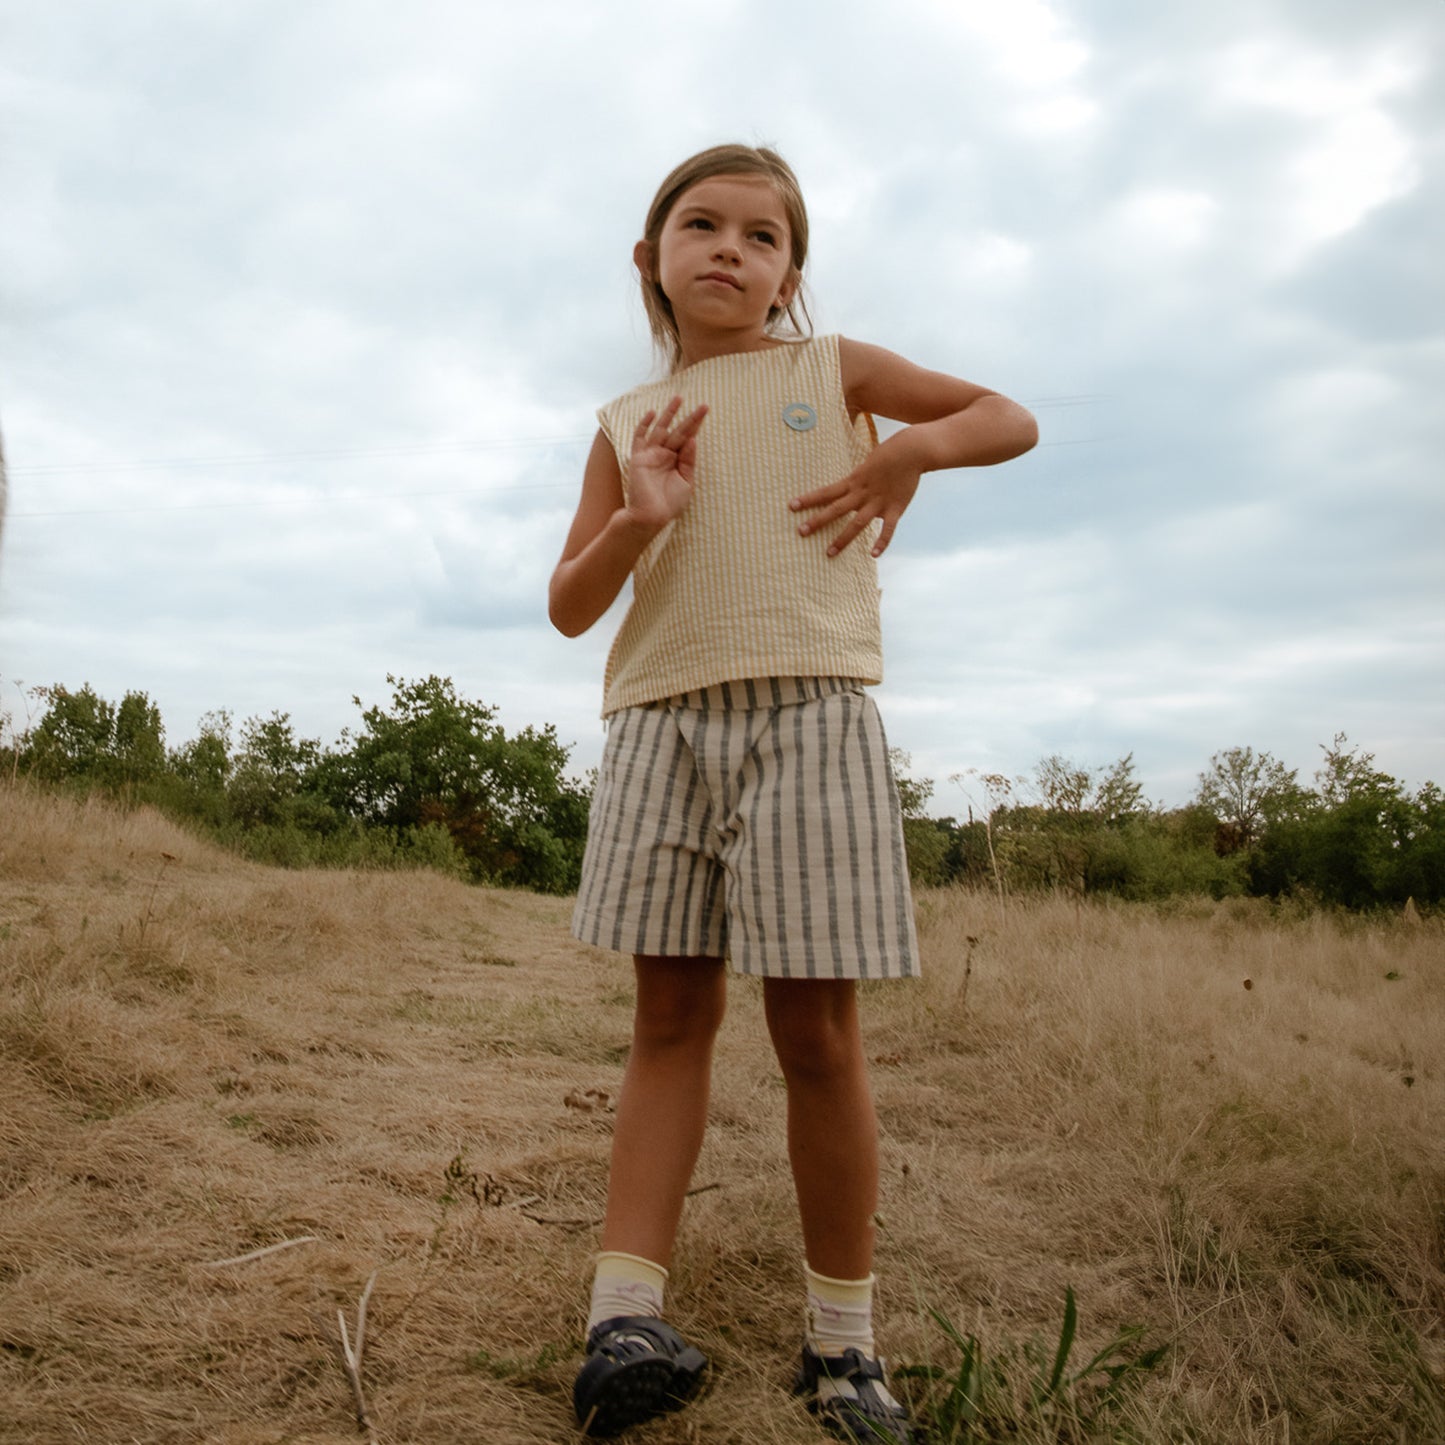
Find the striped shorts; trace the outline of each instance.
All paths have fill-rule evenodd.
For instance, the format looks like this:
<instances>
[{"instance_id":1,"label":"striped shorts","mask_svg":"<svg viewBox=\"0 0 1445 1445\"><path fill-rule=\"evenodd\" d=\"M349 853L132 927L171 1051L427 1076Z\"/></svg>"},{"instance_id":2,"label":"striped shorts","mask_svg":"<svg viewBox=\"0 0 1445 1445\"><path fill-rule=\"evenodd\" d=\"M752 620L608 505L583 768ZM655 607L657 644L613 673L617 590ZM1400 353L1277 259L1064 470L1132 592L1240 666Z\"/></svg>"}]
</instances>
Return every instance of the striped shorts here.
<instances>
[{"instance_id":1,"label":"striped shorts","mask_svg":"<svg viewBox=\"0 0 1445 1445\"><path fill-rule=\"evenodd\" d=\"M768 977L858 979L913 976L919 968L898 797L878 710L860 683L835 677L732 681L613 715L592 806L573 933L584 942L632 954L726 957L737 972Z\"/></svg>"}]
</instances>

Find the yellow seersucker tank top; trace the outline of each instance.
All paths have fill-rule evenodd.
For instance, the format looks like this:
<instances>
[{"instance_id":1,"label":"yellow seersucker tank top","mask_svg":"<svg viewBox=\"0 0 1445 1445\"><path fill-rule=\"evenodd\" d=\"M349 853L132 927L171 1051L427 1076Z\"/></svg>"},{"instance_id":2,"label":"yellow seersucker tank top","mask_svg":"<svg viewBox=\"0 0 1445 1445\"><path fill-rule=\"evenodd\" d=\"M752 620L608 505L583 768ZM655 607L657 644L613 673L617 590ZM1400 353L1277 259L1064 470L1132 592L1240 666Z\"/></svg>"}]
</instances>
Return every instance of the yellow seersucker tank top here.
<instances>
[{"instance_id":1,"label":"yellow seersucker tank top","mask_svg":"<svg viewBox=\"0 0 1445 1445\"><path fill-rule=\"evenodd\" d=\"M633 600L611 648L605 676L603 715L730 680L774 676L842 676L874 684L883 678L877 568L870 553L875 527L830 560L825 549L844 522L803 538L788 501L846 474L877 445L871 417L850 422L844 397L837 336L824 338L711 358L624 394L599 410L599 420L618 457L625 494L633 433L642 416L680 394L683 415L704 402L711 408L699 432L693 497L687 509L648 545L633 570Z\"/></svg>"}]
</instances>

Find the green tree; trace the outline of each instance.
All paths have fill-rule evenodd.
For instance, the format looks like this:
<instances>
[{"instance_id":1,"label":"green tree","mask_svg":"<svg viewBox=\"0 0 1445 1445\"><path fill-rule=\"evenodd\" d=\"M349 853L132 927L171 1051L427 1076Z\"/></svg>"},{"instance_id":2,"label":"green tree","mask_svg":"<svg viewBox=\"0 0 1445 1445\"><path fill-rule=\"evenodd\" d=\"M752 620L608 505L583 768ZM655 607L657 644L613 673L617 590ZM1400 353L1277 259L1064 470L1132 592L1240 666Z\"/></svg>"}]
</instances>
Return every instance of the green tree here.
<instances>
[{"instance_id":1,"label":"green tree","mask_svg":"<svg viewBox=\"0 0 1445 1445\"><path fill-rule=\"evenodd\" d=\"M1316 787L1320 800L1326 808L1335 808L1360 799L1380 801L1397 797L1400 787L1393 777L1376 769L1374 755L1350 744L1345 733L1336 733L1331 745L1320 745L1325 758L1315 774Z\"/></svg>"},{"instance_id":2,"label":"green tree","mask_svg":"<svg viewBox=\"0 0 1445 1445\"><path fill-rule=\"evenodd\" d=\"M433 675L414 683L387 675L393 691L390 708L363 708L361 730L342 734L342 748L323 757L316 767L317 783L335 806L371 824L400 832L440 824L467 857L477 878L561 892L576 886L586 831L587 797L565 774L569 751L558 742L554 727L526 728L509 738L489 706L460 697L451 680Z\"/></svg>"},{"instance_id":3,"label":"green tree","mask_svg":"<svg viewBox=\"0 0 1445 1445\"><path fill-rule=\"evenodd\" d=\"M1327 900L1358 909L1389 901L1403 902L1403 897L1394 898L1398 858L1409 832L1409 806L1396 779L1376 768L1373 755L1349 744L1347 737L1339 732L1329 746L1321 745L1325 760L1314 776L1321 805L1307 827L1302 872L1314 890Z\"/></svg>"},{"instance_id":4,"label":"green tree","mask_svg":"<svg viewBox=\"0 0 1445 1445\"><path fill-rule=\"evenodd\" d=\"M1048 857L1047 869L1050 883L1080 894L1086 891L1091 850L1092 817L1086 810L1093 788L1092 773L1057 754L1041 759L1035 770L1035 786L1044 803L1042 813L1032 819L1037 842Z\"/></svg>"},{"instance_id":5,"label":"green tree","mask_svg":"<svg viewBox=\"0 0 1445 1445\"><path fill-rule=\"evenodd\" d=\"M36 695L47 704L46 710L30 734L24 762L37 776L46 782L73 778L96 779L109 752L114 735L115 707L86 683L76 692L59 685L36 688Z\"/></svg>"},{"instance_id":6,"label":"green tree","mask_svg":"<svg viewBox=\"0 0 1445 1445\"><path fill-rule=\"evenodd\" d=\"M1035 769L1035 786L1045 809L1051 812L1077 818L1084 812L1094 787L1092 774L1089 770L1076 765L1073 761L1054 754L1041 759Z\"/></svg>"},{"instance_id":7,"label":"green tree","mask_svg":"<svg viewBox=\"0 0 1445 1445\"><path fill-rule=\"evenodd\" d=\"M1393 895L1398 899L1413 899L1419 904L1439 904L1445 901L1445 795L1435 783L1427 782L1410 801L1405 834L1395 862Z\"/></svg>"},{"instance_id":8,"label":"green tree","mask_svg":"<svg viewBox=\"0 0 1445 1445\"><path fill-rule=\"evenodd\" d=\"M200 719L196 736L170 753L169 769L182 781L205 793L221 794L231 773L232 722L230 713L224 709L206 712Z\"/></svg>"},{"instance_id":9,"label":"green tree","mask_svg":"<svg viewBox=\"0 0 1445 1445\"><path fill-rule=\"evenodd\" d=\"M285 825L300 821L318 831L329 831L336 821L333 813L313 791L322 755L320 740L297 738L287 713L273 712L268 718L250 717L242 724L240 740L227 790L233 814L244 826ZM303 799L309 796L312 805L305 820L298 817Z\"/></svg>"},{"instance_id":10,"label":"green tree","mask_svg":"<svg viewBox=\"0 0 1445 1445\"><path fill-rule=\"evenodd\" d=\"M127 691L115 712L113 731L103 771L107 782L114 786L132 786L153 781L160 777L167 767L163 720L159 709L144 692Z\"/></svg>"},{"instance_id":11,"label":"green tree","mask_svg":"<svg viewBox=\"0 0 1445 1445\"><path fill-rule=\"evenodd\" d=\"M949 881L947 858L951 842L951 833L948 826L928 816L925 811L934 791L933 779L910 777L911 758L905 749L891 748L888 754L900 803L905 850L910 878L918 887L937 887Z\"/></svg>"},{"instance_id":12,"label":"green tree","mask_svg":"<svg viewBox=\"0 0 1445 1445\"><path fill-rule=\"evenodd\" d=\"M1304 800L1295 770L1289 769L1267 752L1256 754L1250 747L1236 747L1214 755L1206 772L1200 773L1196 801L1213 813L1220 825L1216 845L1221 854L1247 850L1260 840L1269 823L1294 813Z\"/></svg>"},{"instance_id":13,"label":"green tree","mask_svg":"<svg viewBox=\"0 0 1445 1445\"><path fill-rule=\"evenodd\" d=\"M948 846L943 863L945 880L976 886L997 887L999 881L995 874L993 853L987 822L971 817L961 823L951 817L937 820L938 826L947 833Z\"/></svg>"},{"instance_id":14,"label":"green tree","mask_svg":"<svg viewBox=\"0 0 1445 1445\"><path fill-rule=\"evenodd\" d=\"M1119 823L1100 828L1092 838L1086 884L1090 892L1106 892L1134 900L1157 900L1178 895L1231 896L1244 892L1246 856L1240 853L1221 858L1214 850L1216 823L1209 811L1197 807L1171 811L1140 811Z\"/></svg>"},{"instance_id":15,"label":"green tree","mask_svg":"<svg viewBox=\"0 0 1445 1445\"><path fill-rule=\"evenodd\" d=\"M197 736L169 752L165 779L149 790L150 797L163 809L173 814L198 820L215 829L224 828L231 818L226 788L232 767L231 715L223 709L204 713L199 722Z\"/></svg>"},{"instance_id":16,"label":"green tree","mask_svg":"<svg viewBox=\"0 0 1445 1445\"><path fill-rule=\"evenodd\" d=\"M1352 910L1402 903L1408 898L1435 904L1445 893L1445 813L1438 790L1432 782L1411 798L1395 778L1376 767L1374 755L1352 745L1342 732L1326 746L1309 805L1295 810L1270 827L1251 860L1251 881L1255 891L1272 895L1303 893Z\"/></svg>"},{"instance_id":17,"label":"green tree","mask_svg":"<svg viewBox=\"0 0 1445 1445\"><path fill-rule=\"evenodd\" d=\"M89 683L74 691L57 684L36 689L36 695L46 703L46 711L28 737L24 761L36 776L46 781L76 780L113 788L128 788L157 779L167 767L163 722L158 708L144 692L127 691L118 707L99 695Z\"/></svg>"},{"instance_id":18,"label":"green tree","mask_svg":"<svg viewBox=\"0 0 1445 1445\"><path fill-rule=\"evenodd\" d=\"M1441 840L1438 830L1437 792L1430 783L1413 800L1395 778L1376 767L1374 755L1350 744L1345 734L1336 734L1331 745L1321 747L1325 757L1315 776L1323 814L1310 840L1309 858L1313 885L1325 898L1357 908L1386 903L1402 904L1410 896L1425 902L1437 902L1442 894L1438 869L1430 867L1432 852L1438 862Z\"/></svg>"},{"instance_id":19,"label":"green tree","mask_svg":"<svg viewBox=\"0 0 1445 1445\"><path fill-rule=\"evenodd\" d=\"M1093 809L1102 822L1112 825L1120 825L1147 811L1142 786L1135 776L1134 758L1131 751L1111 765L1098 780L1094 787Z\"/></svg>"},{"instance_id":20,"label":"green tree","mask_svg":"<svg viewBox=\"0 0 1445 1445\"><path fill-rule=\"evenodd\" d=\"M1076 894L1105 892L1132 899L1156 899L1175 893L1206 893L1216 897L1242 891L1242 868L1218 859L1214 851L1216 824L1212 812L1197 807L1184 815L1163 813L1146 804L1131 752L1104 768L1090 770L1056 754L1042 759L1034 771L1034 791L1040 803L996 808L991 818L996 854L1008 885L1024 889L1065 889Z\"/></svg>"},{"instance_id":21,"label":"green tree","mask_svg":"<svg viewBox=\"0 0 1445 1445\"><path fill-rule=\"evenodd\" d=\"M911 766L911 756L906 750L899 748L889 748L889 762L893 774L902 813L905 818L920 818L925 816L926 808L934 790L934 782L929 778L916 779L909 776L908 771Z\"/></svg>"}]
</instances>

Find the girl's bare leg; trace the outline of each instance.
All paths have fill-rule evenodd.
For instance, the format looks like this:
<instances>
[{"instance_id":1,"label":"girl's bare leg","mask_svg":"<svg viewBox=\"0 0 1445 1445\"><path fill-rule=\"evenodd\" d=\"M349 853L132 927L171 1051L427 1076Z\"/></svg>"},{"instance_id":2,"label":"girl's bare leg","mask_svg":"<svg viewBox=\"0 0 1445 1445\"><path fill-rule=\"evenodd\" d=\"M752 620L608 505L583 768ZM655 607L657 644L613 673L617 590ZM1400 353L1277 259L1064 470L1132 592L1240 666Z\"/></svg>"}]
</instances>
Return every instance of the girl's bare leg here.
<instances>
[{"instance_id":1,"label":"girl's bare leg","mask_svg":"<svg viewBox=\"0 0 1445 1445\"><path fill-rule=\"evenodd\" d=\"M615 1120L607 1207L601 1249L638 1255L664 1267L668 1266L686 1194L705 1131L714 1040L726 1008L726 977L721 959L638 956L634 959L637 988L633 1040Z\"/></svg>"},{"instance_id":2,"label":"girl's bare leg","mask_svg":"<svg viewBox=\"0 0 1445 1445\"><path fill-rule=\"evenodd\" d=\"M770 1033L786 1081L789 1154L799 1202L807 1263L818 1273L840 1280L862 1280L871 1274L878 1186L877 1124L858 1020L855 984L850 980L765 979L765 1010Z\"/></svg>"}]
</instances>

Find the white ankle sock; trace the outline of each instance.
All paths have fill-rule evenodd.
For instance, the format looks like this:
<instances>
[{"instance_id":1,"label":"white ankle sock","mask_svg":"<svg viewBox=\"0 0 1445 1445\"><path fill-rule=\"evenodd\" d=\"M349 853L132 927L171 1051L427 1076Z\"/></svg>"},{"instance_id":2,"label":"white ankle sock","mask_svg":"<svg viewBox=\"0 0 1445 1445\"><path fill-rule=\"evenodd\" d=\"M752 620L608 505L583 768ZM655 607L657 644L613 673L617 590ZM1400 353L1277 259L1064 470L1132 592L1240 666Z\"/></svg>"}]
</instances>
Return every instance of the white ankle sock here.
<instances>
[{"instance_id":1,"label":"white ankle sock","mask_svg":"<svg viewBox=\"0 0 1445 1445\"><path fill-rule=\"evenodd\" d=\"M807 1340L821 1356L838 1356L851 1347L870 1357L874 1354L874 1339L872 1327L872 1299L874 1275L855 1281L840 1280L821 1275L805 1264L807 1295Z\"/></svg>"},{"instance_id":2,"label":"white ankle sock","mask_svg":"<svg viewBox=\"0 0 1445 1445\"><path fill-rule=\"evenodd\" d=\"M661 1318L668 1270L641 1257L607 1250L597 1255L588 1324L588 1332L604 1320L628 1316Z\"/></svg>"}]
</instances>

